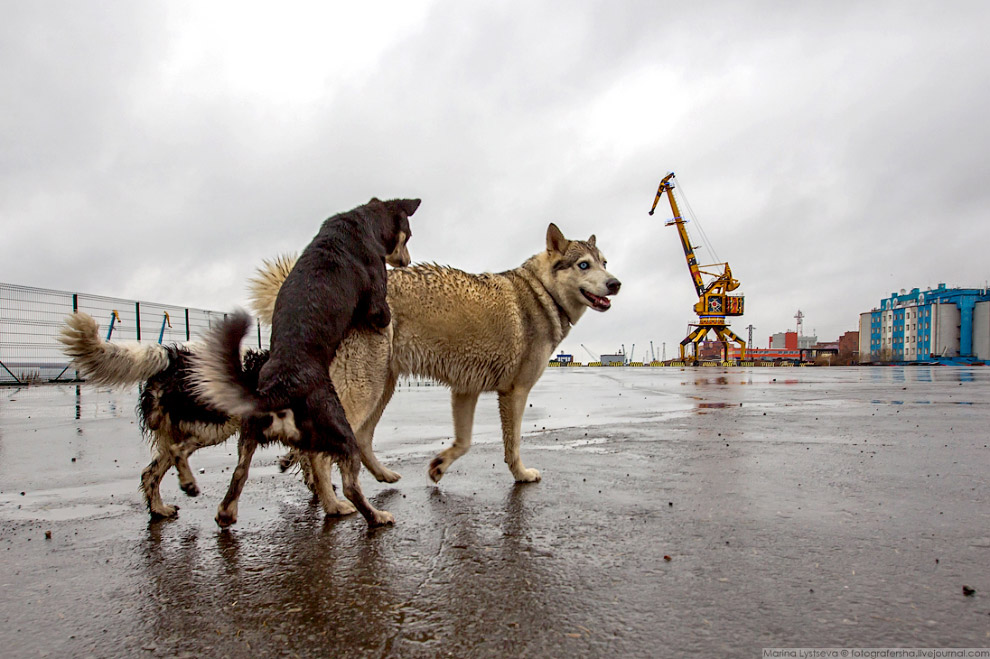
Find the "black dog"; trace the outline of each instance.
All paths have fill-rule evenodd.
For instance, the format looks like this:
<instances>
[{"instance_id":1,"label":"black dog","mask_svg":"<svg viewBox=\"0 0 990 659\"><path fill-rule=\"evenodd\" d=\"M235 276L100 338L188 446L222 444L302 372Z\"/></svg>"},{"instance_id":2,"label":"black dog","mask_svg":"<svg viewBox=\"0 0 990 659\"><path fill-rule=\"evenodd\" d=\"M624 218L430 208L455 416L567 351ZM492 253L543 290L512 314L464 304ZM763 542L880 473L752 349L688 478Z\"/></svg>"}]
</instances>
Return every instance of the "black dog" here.
<instances>
[{"instance_id":1,"label":"black dog","mask_svg":"<svg viewBox=\"0 0 990 659\"><path fill-rule=\"evenodd\" d=\"M391 514L374 509L364 496L359 486L360 453L329 375L329 368L339 345L352 327L364 325L379 329L388 328L391 318L386 299L386 262L396 267L410 264L406 243L411 235L408 219L420 205L420 199L381 201L373 198L368 204L326 219L319 233L301 255L277 295L272 324L271 353L255 384L242 368L239 347L252 322L244 311L223 322L207 339L207 346L194 370L194 385L199 396L219 409L242 418L238 464L216 518L222 528L236 522L237 501L246 479L256 445L275 440L312 453L314 458L335 456L341 471L344 494L374 527L395 522Z\"/></svg>"},{"instance_id":2,"label":"black dog","mask_svg":"<svg viewBox=\"0 0 990 659\"><path fill-rule=\"evenodd\" d=\"M178 514L179 506L163 502L160 489L163 477L173 465L177 468L180 487L188 496L198 496L200 490L188 459L197 450L224 442L240 430L241 420L199 399L189 385L194 365L204 346L161 345L147 342L108 343L99 332L99 326L93 317L81 311L67 317L59 335L65 354L72 358L77 370L91 383L110 386L139 385L138 423L152 447L153 459L141 473L141 489L152 518L171 518ZM318 499L328 516L348 515L356 510L348 501L338 499L330 481L313 476L311 461L314 454L300 455L292 449L280 465L284 470L298 462L307 485ZM268 350L245 350L242 355L244 378L249 389L255 390L261 369L270 356ZM347 373L360 379L377 366L371 360L348 364ZM370 466L366 447L361 459L378 480L386 480L383 468L372 453ZM351 423L362 423L371 409L349 409L344 405ZM292 266L281 261L281 282Z\"/></svg>"}]
</instances>

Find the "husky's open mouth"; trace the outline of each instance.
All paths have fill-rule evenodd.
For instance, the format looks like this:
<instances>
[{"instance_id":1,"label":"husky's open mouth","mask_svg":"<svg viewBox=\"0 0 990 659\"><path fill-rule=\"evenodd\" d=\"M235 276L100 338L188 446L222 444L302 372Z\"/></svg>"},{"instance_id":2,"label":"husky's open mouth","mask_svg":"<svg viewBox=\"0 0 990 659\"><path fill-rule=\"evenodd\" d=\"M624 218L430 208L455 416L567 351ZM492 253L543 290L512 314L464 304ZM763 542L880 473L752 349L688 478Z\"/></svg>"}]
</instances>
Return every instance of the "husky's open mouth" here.
<instances>
[{"instance_id":1,"label":"husky's open mouth","mask_svg":"<svg viewBox=\"0 0 990 659\"><path fill-rule=\"evenodd\" d=\"M607 297L597 296L583 289L579 290L591 304L592 308L598 311L607 311L611 305L610 301Z\"/></svg>"}]
</instances>

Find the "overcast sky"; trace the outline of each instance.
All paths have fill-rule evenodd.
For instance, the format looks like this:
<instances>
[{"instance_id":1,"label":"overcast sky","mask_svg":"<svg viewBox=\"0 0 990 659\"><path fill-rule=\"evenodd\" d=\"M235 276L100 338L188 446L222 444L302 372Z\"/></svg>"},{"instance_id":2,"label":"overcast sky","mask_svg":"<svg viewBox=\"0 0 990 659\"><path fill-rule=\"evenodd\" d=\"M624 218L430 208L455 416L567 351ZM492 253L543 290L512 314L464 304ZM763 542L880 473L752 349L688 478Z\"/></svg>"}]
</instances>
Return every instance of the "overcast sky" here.
<instances>
[{"instance_id":1,"label":"overcast sky","mask_svg":"<svg viewBox=\"0 0 990 659\"><path fill-rule=\"evenodd\" d=\"M746 295L746 314L732 325L743 338L752 323L756 347L766 347L768 335L794 327L797 309L805 313L805 332L828 341L857 326L858 315L900 288L986 285L990 239L990 2L615 2L370 2L364 3L48 2L0 0L0 282L222 310L245 304L245 282L262 259L306 246L324 218L372 198L422 197L410 246L415 261L439 262L473 272L509 270L544 247L547 223L555 221L569 238L596 237L623 289L607 314L588 312L560 347L587 361L582 342L597 354L635 345L638 357L651 341L671 357L693 317L694 291L665 200L648 216L660 177L675 170L685 198L720 258L729 262Z\"/></svg>"}]
</instances>

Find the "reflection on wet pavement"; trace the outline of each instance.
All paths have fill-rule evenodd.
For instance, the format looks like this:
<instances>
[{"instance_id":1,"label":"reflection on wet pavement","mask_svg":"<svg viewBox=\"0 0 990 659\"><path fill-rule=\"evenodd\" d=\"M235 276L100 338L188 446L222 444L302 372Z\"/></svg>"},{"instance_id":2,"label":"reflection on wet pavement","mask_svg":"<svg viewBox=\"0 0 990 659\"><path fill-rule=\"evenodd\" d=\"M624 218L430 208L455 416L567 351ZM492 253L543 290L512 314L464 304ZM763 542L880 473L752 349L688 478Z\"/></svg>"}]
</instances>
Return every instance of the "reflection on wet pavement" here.
<instances>
[{"instance_id":1,"label":"reflection on wet pavement","mask_svg":"<svg viewBox=\"0 0 990 659\"><path fill-rule=\"evenodd\" d=\"M427 481L426 464L451 433L449 393L441 388L403 389L386 412L375 438L379 458L405 475L397 484L376 484L364 473L361 482L373 504L397 515L396 527L370 531L358 516L325 519L297 478L277 472L277 450L260 451L235 528L219 532L212 518L234 462L234 444L203 450L191 456L204 493L188 499L169 474L162 496L182 506L178 519L150 523L136 486L149 451L134 421L135 392L71 386L0 390L0 554L4 559L0 640L9 656L608 656L752 656L762 648L799 646L934 647L986 645L990 610L979 593L987 593L988 407L990 369L929 368L799 369L721 369L711 374L689 369L550 369L534 390L524 420L523 458L544 474L540 483L517 486L504 466L495 397L480 400L473 448L436 486Z\"/></svg>"}]
</instances>

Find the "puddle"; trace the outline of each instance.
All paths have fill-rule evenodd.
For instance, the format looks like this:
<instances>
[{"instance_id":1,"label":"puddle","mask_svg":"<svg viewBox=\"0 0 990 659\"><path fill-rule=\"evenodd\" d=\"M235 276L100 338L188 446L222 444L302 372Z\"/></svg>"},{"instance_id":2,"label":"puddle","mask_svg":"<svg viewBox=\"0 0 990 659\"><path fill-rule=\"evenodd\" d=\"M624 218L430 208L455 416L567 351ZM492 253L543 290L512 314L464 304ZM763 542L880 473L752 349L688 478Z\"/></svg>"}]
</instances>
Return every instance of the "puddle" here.
<instances>
[{"instance_id":1,"label":"puddle","mask_svg":"<svg viewBox=\"0 0 990 659\"><path fill-rule=\"evenodd\" d=\"M128 505L98 504L77 504L69 507L27 506L22 504L16 507L12 506L3 506L3 519L18 521L32 521L61 522L85 519L108 518L133 514L133 508Z\"/></svg>"},{"instance_id":2,"label":"puddle","mask_svg":"<svg viewBox=\"0 0 990 659\"><path fill-rule=\"evenodd\" d=\"M578 449L588 452L604 454L612 452L602 446L612 441L608 438L598 437L600 438L590 438L546 445L534 446L534 449L554 451Z\"/></svg>"},{"instance_id":3,"label":"puddle","mask_svg":"<svg viewBox=\"0 0 990 659\"><path fill-rule=\"evenodd\" d=\"M954 405L973 406L985 403L978 403L974 401L943 401L921 400L912 401L894 400L885 400L873 399L869 403L879 405Z\"/></svg>"}]
</instances>

